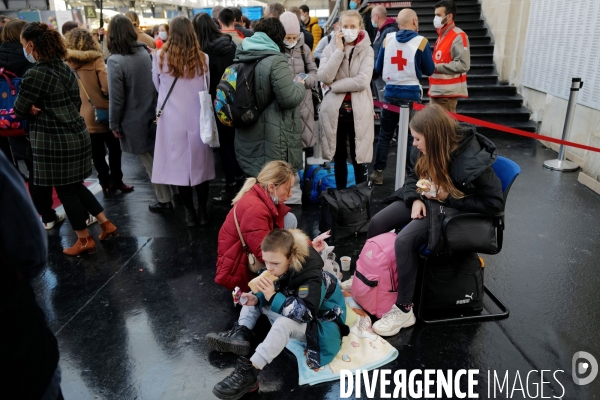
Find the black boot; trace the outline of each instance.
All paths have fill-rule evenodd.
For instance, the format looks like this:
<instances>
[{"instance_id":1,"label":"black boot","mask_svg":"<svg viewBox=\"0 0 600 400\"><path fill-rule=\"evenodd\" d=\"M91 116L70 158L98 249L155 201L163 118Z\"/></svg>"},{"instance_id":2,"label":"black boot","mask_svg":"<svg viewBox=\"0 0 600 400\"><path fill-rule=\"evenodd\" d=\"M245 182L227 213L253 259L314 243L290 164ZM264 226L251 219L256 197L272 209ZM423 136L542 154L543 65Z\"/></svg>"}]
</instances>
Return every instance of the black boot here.
<instances>
[{"instance_id":1,"label":"black boot","mask_svg":"<svg viewBox=\"0 0 600 400\"><path fill-rule=\"evenodd\" d=\"M215 197L213 197L213 201L218 202L225 202L230 203L238 192L238 185L234 183L232 184L228 183L224 186L226 187L221 191L219 195Z\"/></svg>"},{"instance_id":2,"label":"black boot","mask_svg":"<svg viewBox=\"0 0 600 400\"><path fill-rule=\"evenodd\" d=\"M228 331L217 333L208 333L205 337L211 347L220 352L228 352L243 356L250 354L251 350L252 331L243 325L240 325L236 322L233 328Z\"/></svg>"},{"instance_id":3,"label":"black boot","mask_svg":"<svg viewBox=\"0 0 600 400\"><path fill-rule=\"evenodd\" d=\"M199 222L201 226L209 224L209 217L207 211L208 200L209 190L209 182L207 181L196 186L196 190L198 201L198 212Z\"/></svg>"},{"instance_id":4,"label":"black boot","mask_svg":"<svg viewBox=\"0 0 600 400\"><path fill-rule=\"evenodd\" d=\"M186 223L188 227L195 227L197 224L197 220L196 211L193 206L191 207L186 207L188 206L185 207L186 213Z\"/></svg>"},{"instance_id":5,"label":"black boot","mask_svg":"<svg viewBox=\"0 0 600 400\"><path fill-rule=\"evenodd\" d=\"M231 400L236 400L248 393L256 391L259 387L259 384L257 379L258 371L252 364L251 361L244 357L239 357L237 361L235 370L230 375L214 386L213 390L213 394L220 399Z\"/></svg>"}]
</instances>

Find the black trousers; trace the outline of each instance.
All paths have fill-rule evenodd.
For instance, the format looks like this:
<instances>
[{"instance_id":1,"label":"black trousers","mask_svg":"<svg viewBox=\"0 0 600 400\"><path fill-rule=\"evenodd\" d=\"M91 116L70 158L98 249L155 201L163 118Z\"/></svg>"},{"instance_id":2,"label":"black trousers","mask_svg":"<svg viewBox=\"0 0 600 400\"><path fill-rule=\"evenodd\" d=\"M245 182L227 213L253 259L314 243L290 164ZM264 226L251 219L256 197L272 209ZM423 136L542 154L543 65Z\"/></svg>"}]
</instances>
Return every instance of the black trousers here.
<instances>
[{"instance_id":1,"label":"black trousers","mask_svg":"<svg viewBox=\"0 0 600 400\"><path fill-rule=\"evenodd\" d=\"M14 137L9 139L10 144L15 154L19 154L18 158L22 158L25 162L29 175L29 180L28 184L31 197L38 214L40 214L44 223L48 223L54 221L56 218L56 214L52 206L53 202L52 197L52 186L39 186L34 184L34 177L33 156L31 146L29 140L24 136L19 137Z\"/></svg>"},{"instance_id":2,"label":"black trousers","mask_svg":"<svg viewBox=\"0 0 600 400\"><path fill-rule=\"evenodd\" d=\"M224 173L227 185L236 183L236 179L240 179L243 178L244 174L237 160L234 146L235 132L235 128L229 127L224 125L217 120L217 126L220 144L219 151L221 158Z\"/></svg>"},{"instance_id":3,"label":"black trousers","mask_svg":"<svg viewBox=\"0 0 600 400\"><path fill-rule=\"evenodd\" d=\"M6 156L10 163L14 165L14 160L10 145L9 144L9 139L5 137L0 136L0 151L2 151Z\"/></svg>"},{"instance_id":4,"label":"black trousers","mask_svg":"<svg viewBox=\"0 0 600 400\"><path fill-rule=\"evenodd\" d=\"M88 215L96 216L103 212L103 208L92 193L81 183L81 182L62 186L56 186L55 188L59 198L63 205L67 216L74 230L82 230L87 228L87 223Z\"/></svg>"},{"instance_id":5,"label":"black trousers","mask_svg":"<svg viewBox=\"0 0 600 400\"><path fill-rule=\"evenodd\" d=\"M193 189L195 188L197 195L199 210L202 211L206 211L207 204L208 200L209 188L209 181L207 181L195 186L178 186L182 202L186 208L194 208L193 197Z\"/></svg>"},{"instance_id":6,"label":"black trousers","mask_svg":"<svg viewBox=\"0 0 600 400\"><path fill-rule=\"evenodd\" d=\"M122 182L123 173L121 167L121 158L122 154L119 139L115 138L111 131L103 133L98 133L90 134L92 149L92 157L95 168L97 172L100 183L103 187L108 187L109 184L118 185ZM107 165L105 157L107 148L108 150L109 163Z\"/></svg>"},{"instance_id":7,"label":"black trousers","mask_svg":"<svg viewBox=\"0 0 600 400\"><path fill-rule=\"evenodd\" d=\"M363 164L357 164L356 159L355 128L353 119L338 120L338 125L336 137L336 152L334 156L335 167L334 171L337 189L342 189L347 187L348 170L346 163L350 155L350 160L354 166L356 182L358 184L367 181L367 167ZM348 146L351 153L348 156Z\"/></svg>"},{"instance_id":8,"label":"black trousers","mask_svg":"<svg viewBox=\"0 0 600 400\"><path fill-rule=\"evenodd\" d=\"M427 216L422 219L411 219L411 208L407 207L403 201L396 201L375 215L370 221L367 238L373 237L397 228L402 228L395 241L395 252L398 276L398 291L397 304L409 305L413 302L418 266L420 247L428 242L429 230L429 217Z\"/></svg>"}]
</instances>

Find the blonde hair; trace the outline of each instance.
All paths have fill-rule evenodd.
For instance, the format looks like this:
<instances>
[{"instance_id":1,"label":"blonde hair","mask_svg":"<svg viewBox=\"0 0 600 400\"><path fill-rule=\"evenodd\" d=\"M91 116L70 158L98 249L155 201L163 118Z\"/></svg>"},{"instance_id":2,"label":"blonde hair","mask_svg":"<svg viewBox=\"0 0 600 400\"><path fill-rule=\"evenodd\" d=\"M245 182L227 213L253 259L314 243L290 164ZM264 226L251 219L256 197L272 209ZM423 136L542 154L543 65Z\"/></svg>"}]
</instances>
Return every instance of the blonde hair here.
<instances>
[{"instance_id":1,"label":"blonde hair","mask_svg":"<svg viewBox=\"0 0 600 400\"><path fill-rule=\"evenodd\" d=\"M272 183L276 186L289 182L295 178L295 173L292 167L289 163L282 161L271 161L265 165L256 178L252 177L247 179L244 185L232 201L232 204L236 204L247 192L251 190L254 185L258 183L266 190L269 183Z\"/></svg>"},{"instance_id":2,"label":"blonde hair","mask_svg":"<svg viewBox=\"0 0 600 400\"><path fill-rule=\"evenodd\" d=\"M139 17L137 13L133 11L127 11L124 15L131 21L135 28L139 28L140 24L140 22Z\"/></svg>"},{"instance_id":3,"label":"blonde hair","mask_svg":"<svg viewBox=\"0 0 600 400\"><path fill-rule=\"evenodd\" d=\"M342 12L341 11L339 19L340 27L342 26L342 20L347 17L354 17L358 19L360 28L362 30L364 30L364 25L362 17L358 11L354 10L347 10Z\"/></svg>"},{"instance_id":4,"label":"blonde hair","mask_svg":"<svg viewBox=\"0 0 600 400\"><path fill-rule=\"evenodd\" d=\"M264 238L261 247L262 252L281 252L284 256L290 260L289 268L297 272L301 271L303 264L309 255L309 238L304 232L298 229L290 229L286 230L274 229Z\"/></svg>"}]
</instances>

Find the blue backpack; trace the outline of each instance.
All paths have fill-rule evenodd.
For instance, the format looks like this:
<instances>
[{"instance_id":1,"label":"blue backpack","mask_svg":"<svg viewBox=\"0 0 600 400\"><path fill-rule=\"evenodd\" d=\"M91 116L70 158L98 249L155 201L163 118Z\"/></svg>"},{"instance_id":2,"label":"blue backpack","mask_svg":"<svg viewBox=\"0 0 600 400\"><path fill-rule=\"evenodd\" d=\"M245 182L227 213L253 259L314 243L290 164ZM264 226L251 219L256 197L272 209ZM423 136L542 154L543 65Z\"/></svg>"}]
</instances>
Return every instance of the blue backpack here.
<instances>
[{"instance_id":1,"label":"blue backpack","mask_svg":"<svg viewBox=\"0 0 600 400\"><path fill-rule=\"evenodd\" d=\"M304 184L303 189L303 197L310 199L311 202L318 203L320 194L328 188L336 188L335 177L335 163L331 162L329 166L325 165L316 165L310 166L306 172L302 174ZM348 171L348 175L347 188L356 184L355 176L353 164L347 163Z\"/></svg>"},{"instance_id":2,"label":"blue backpack","mask_svg":"<svg viewBox=\"0 0 600 400\"><path fill-rule=\"evenodd\" d=\"M13 73L2 68L0 68L0 136L9 137L23 136L27 133L25 132L27 120L22 120L16 117L14 110L14 104L18 95L22 79Z\"/></svg>"}]
</instances>

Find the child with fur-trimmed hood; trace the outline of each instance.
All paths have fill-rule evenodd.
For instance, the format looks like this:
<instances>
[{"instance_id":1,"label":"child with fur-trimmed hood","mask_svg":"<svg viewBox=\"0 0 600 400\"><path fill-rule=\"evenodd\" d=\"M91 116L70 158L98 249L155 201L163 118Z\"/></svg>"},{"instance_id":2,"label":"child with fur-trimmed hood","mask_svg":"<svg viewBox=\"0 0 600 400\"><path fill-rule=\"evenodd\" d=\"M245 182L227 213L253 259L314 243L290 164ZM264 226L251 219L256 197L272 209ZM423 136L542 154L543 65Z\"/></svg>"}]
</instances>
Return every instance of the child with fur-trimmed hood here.
<instances>
[{"instance_id":1,"label":"child with fur-trimmed hood","mask_svg":"<svg viewBox=\"0 0 600 400\"><path fill-rule=\"evenodd\" d=\"M258 346L250 360L243 357L239 358L234 372L214 387L213 394L222 399L236 399L247 393L258 389L257 373L280 354L291 338L307 342L307 364L312 368L318 368L331 362L341 348L342 336L347 335L348 329L345 324L346 308L344 297L336 278L328 272L323 271L323 261L320 255L310 244L309 238L299 229L273 230L266 236L261 245L263 258L267 270L279 279L274 282L264 277L259 277L257 285L261 292L241 294L245 304L242 308L238 321L232 329L225 332L208 334L206 338L210 345L220 352L232 352L241 356L249 355L251 350L251 333L261 313L268 317L272 326L265 340Z\"/></svg>"}]
</instances>

